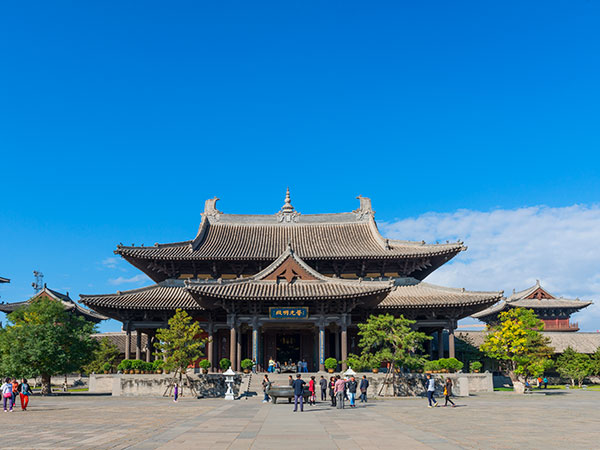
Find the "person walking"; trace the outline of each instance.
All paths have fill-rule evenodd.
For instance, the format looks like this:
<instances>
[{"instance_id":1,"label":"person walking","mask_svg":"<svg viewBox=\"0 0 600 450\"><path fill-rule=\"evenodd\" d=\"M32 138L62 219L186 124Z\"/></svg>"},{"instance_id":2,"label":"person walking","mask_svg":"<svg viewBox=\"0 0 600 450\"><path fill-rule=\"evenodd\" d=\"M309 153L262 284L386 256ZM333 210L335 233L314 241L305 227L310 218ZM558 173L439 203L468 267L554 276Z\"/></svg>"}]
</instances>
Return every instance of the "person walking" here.
<instances>
[{"instance_id":1,"label":"person walking","mask_svg":"<svg viewBox=\"0 0 600 450\"><path fill-rule=\"evenodd\" d=\"M33 395L28 384L27 379L23 378L21 383L20 386L20 393L19 391L21 405L21 409L26 412L28 406L29 398L30 395Z\"/></svg>"},{"instance_id":2,"label":"person walking","mask_svg":"<svg viewBox=\"0 0 600 450\"><path fill-rule=\"evenodd\" d=\"M179 391L179 387L178 383L175 383L174 386L174 402L176 402L178 401Z\"/></svg>"},{"instance_id":3,"label":"person walking","mask_svg":"<svg viewBox=\"0 0 600 450\"><path fill-rule=\"evenodd\" d=\"M435 391L435 381L431 376L430 374L427 374L427 392L428 404L428 408L437 407L438 403L435 399L434 395Z\"/></svg>"},{"instance_id":4,"label":"person walking","mask_svg":"<svg viewBox=\"0 0 600 450\"><path fill-rule=\"evenodd\" d=\"M292 375L289 375L288 384L291 387L293 387L293 383L294 381ZM288 397L288 403L290 403L291 405L292 400L291 396L289 399Z\"/></svg>"},{"instance_id":5,"label":"person walking","mask_svg":"<svg viewBox=\"0 0 600 450\"><path fill-rule=\"evenodd\" d=\"M452 405L452 408L456 406L452 400L451 401L450 397L452 394L452 388L453 384L451 379L448 377L445 382L444 391L445 402L444 406L445 408L448 404L449 401Z\"/></svg>"},{"instance_id":6,"label":"person walking","mask_svg":"<svg viewBox=\"0 0 600 450\"><path fill-rule=\"evenodd\" d=\"M367 391L369 386L369 382L365 374L363 377L360 383L360 387L361 395L360 394L361 403L363 402L367 402Z\"/></svg>"},{"instance_id":7,"label":"person walking","mask_svg":"<svg viewBox=\"0 0 600 450\"><path fill-rule=\"evenodd\" d=\"M16 400L19 393L19 384L15 377L14 379L13 377L12 384L13 391L12 394L12 401L13 407L16 403Z\"/></svg>"},{"instance_id":8,"label":"person walking","mask_svg":"<svg viewBox=\"0 0 600 450\"><path fill-rule=\"evenodd\" d=\"M352 408L356 407L355 402L355 398L357 390L357 386L358 384L353 375L348 382L346 384L350 403L350 407Z\"/></svg>"},{"instance_id":9,"label":"person walking","mask_svg":"<svg viewBox=\"0 0 600 450\"><path fill-rule=\"evenodd\" d=\"M296 380L293 381L294 399L294 408L293 412L297 412L298 402L300 403L300 411L303 412L303 394L305 382L301 378L301 374L298 372Z\"/></svg>"},{"instance_id":10,"label":"person walking","mask_svg":"<svg viewBox=\"0 0 600 450\"><path fill-rule=\"evenodd\" d=\"M7 412L7 404L8 402L10 412L14 411L13 410L13 406L12 397L13 399L12 384L10 378L6 378L4 384L0 388L1 392L2 392L4 412Z\"/></svg>"},{"instance_id":11,"label":"person walking","mask_svg":"<svg viewBox=\"0 0 600 450\"><path fill-rule=\"evenodd\" d=\"M252 361L252 373L256 374L256 368L257 366L256 359L253 358Z\"/></svg>"},{"instance_id":12,"label":"person walking","mask_svg":"<svg viewBox=\"0 0 600 450\"><path fill-rule=\"evenodd\" d=\"M311 375L311 378L309 382L309 389L310 395L309 400L309 404L313 406L316 404L316 384L315 377Z\"/></svg>"},{"instance_id":13,"label":"person walking","mask_svg":"<svg viewBox=\"0 0 600 450\"><path fill-rule=\"evenodd\" d=\"M322 374L319 382L321 393L321 401L326 401L327 399L327 385L328 385L327 381Z\"/></svg>"},{"instance_id":14,"label":"person walking","mask_svg":"<svg viewBox=\"0 0 600 450\"><path fill-rule=\"evenodd\" d=\"M336 399L335 388L336 378L332 376L330 379L329 384L329 394L331 398L331 406L334 407L336 406Z\"/></svg>"},{"instance_id":15,"label":"person walking","mask_svg":"<svg viewBox=\"0 0 600 450\"><path fill-rule=\"evenodd\" d=\"M544 389L547 389L548 382L548 378L546 377L543 378Z\"/></svg>"},{"instance_id":16,"label":"person walking","mask_svg":"<svg viewBox=\"0 0 600 450\"><path fill-rule=\"evenodd\" d=\"M336 406L337 409L344 409L344 402L345 380L343 379L338 375L337 374L335 384Z\"/></svg>"},{"instance_id":17,"label":"person walking","mask_svg":"<svg viewBox=\"0 0 600 450\"><path fill-rule=\"evenodd\" d=\"M264 396L263 403L266 403L270 401L270 396L269 398L268 392L271 386L271 382L269 379L267 374L265 374L263 379L262 381L262 385Z\"/></svg>"},{"instance_id":18,"label":"person walking","mask_svg":"<svg viewBox=\"0 0 600 450\"><path fill-rule=\"evenodd\" d=\"M275 361L271 358L269 358L268 367L268 372L273 374L275 366Z\"/></svg>"}]
</instances>

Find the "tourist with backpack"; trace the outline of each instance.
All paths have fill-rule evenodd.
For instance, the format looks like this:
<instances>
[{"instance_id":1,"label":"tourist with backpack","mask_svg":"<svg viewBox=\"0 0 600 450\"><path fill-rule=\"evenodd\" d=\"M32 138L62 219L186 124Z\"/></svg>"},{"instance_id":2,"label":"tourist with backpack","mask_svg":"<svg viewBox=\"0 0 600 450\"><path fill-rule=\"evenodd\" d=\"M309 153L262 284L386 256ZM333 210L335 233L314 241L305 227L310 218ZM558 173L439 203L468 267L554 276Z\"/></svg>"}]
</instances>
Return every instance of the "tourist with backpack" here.
<instances>
[{"instance_id":1,"label":"tourist with backpack","mask_svg":"<svg viewBox=\"0 0 600 450\"><path fill-rule=\"evenodd\" d=\"M33 395L28 384L27 379L23 378L21 383L19 387L19 393L21 405L21 409L26 412L28 406L29 398L30 395Z\"/></svg>"},{"instance_id":2,"label":"tourist with backpack","mask_svg":"<svg viewBox=\"0 0 600 450\"><path fill-rule=\"evenodd\" d=\"M0 388L2 393L3 401L4 412L7 412L7 402L9 407L9 411L12 412L13 410L13 387L10 378L6 378L4 384Z\"/></svg>"}]
</instances>

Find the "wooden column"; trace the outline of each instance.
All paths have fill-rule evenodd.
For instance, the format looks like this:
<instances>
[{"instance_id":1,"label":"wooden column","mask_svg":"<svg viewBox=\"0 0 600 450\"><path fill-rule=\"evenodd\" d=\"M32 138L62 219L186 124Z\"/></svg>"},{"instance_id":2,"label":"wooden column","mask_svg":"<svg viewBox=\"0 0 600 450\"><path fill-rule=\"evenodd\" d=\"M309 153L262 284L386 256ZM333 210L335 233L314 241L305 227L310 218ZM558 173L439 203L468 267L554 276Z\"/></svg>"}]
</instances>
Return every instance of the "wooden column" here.
<instances>
[{"instance_id":1,"label":"wooden column","mask_svg":"<svg viewBox=\"0 0 600 450\"><path fill-rule=\"evenodd\" d=\"M237 370L235 369L236 353L236 349L237 345L236 340L236 331L235 327L231 327L230 330L230 359L232 366L232 370Z\"/></svg>"},{"instance_id":2,"label":"wooden column","mask_svg":"<svg viewBox=\"0 0 600 450\"><path fill-rule=\"evenodd\" d=\"M448 337L449 339L449 358L455 358L455 349L454 332L454 328L450 327L448 331L449 335Z\"/></svg>"},{"instance_id":3,"label":"wooden column","mask_svg":"<svg viewBox=\"0 0 600 450\"><path fill-rule=\"evenodd\" d=\"M335 338L335 343L334 341L335 347L335 356L336 360L340 361L340 329L336 329L335 334L334 332Z\"/></svg>"},{"instance_id":4,"label":"wooden column","mask_svg":"<svg viewBox=\"0 0 600 450\"><path fill-rule=\"evenodd\" d=\"M444 357L444 347L443 330L438 330L437 334L438 340L438 359L440 359Z\"/></svg>"},{"instance_id":5,"label":"wooden column","mask_svg":"<svg viewBox=\"0 0 600 450\"><path fill-rule=\"evenodd\" d=\"M150 362L151 361L152 345L151 335L150 333L146 333L147 338L146 355L146 362Z\"/></svg>"},{"instance_id":6,"label":"wooden column","mask_svg":"<svg viewBox=\"0 0 600 450\"><path fill-rule=\"evenodd\" d=\"M142 333L139 331L141 330L136 330L136 358L137 360L141 360L141 349Z\"/></svg>"},{"instance_id":7,"label":"wooden column","mask_svg":"<svg viewBox=\"0 0 600 450\"><path fill-rule=\"evenodd\" d=\"M125 359L130 359L131 353L131 332L128 328L126 331L125 354Z\"/></svg>"},{"instance_id":8,"label":"wooden column","mask_svg":"<svg viewBox=\"0 0 600 450\"><path fill-rule=\"evenodd\" d=\"M341 353L342 367L342 371L348 370L347 369L347 364L345 360L346 360L348 356L347 345L347 325L344 323L342 323L341 334Z\"/></svg>"},{"instance_id":9,"label":"wooden column","mask_svg":"<svg viewBox=\"0 0 600 450\"><path fill-rule=\"evenodd\" d=\"M210 371L213 372L215 371L214 362L214 334L212 325L209 325L208 337L207 348L207 358L208 360L211 364Z\"/></svg>"},{"instance_id":10,"label":"wooden column","mask_svg":"<svg viewBox=\"0 0 600 450\"><path fill-rule=\"evenodd\" d=\"M235 366L235 370L239 371L243 370L241 368L242 346L242 335L240 329L240 327L238 327L236 332L237 336L236 360Z\"/></svg>"}]
</instances>

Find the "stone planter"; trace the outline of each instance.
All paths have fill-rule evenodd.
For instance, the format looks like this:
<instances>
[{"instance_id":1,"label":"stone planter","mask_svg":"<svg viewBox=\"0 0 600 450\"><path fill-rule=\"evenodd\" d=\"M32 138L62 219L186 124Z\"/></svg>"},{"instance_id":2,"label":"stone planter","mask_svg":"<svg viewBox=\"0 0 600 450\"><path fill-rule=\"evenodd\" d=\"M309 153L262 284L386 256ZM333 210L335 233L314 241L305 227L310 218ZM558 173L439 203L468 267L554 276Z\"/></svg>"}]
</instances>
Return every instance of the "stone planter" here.
<instances>
[{"instance_id":1,"label":"stone planter","mask_svg":"<svg viewBox=\"0 0 600 450\"><path fill-rule=\"evenodd\" d=\"M328 373L333 374L334 373L334 369L328 369Z\"/></svg>"},{"instance_id":2,"label":"stone planter","mask_svg":"<svg viewBox=\"0 0 600 450\"><path fill-rule=\"evenodd\" d=\"M379 373L379 368L372 368L372 372L376 374Z\"/></svg>"},{"instance_id":3,"label":"stone planter","mask_svg":"<svg viewBox=\"0 0 600 450\"><path fill-rule=\"evenodd\" d=\"M207 373L208 375L208 369L204 369L203 367L202 372L202 374L206 375Z\"/></svg>"}]
</instances>

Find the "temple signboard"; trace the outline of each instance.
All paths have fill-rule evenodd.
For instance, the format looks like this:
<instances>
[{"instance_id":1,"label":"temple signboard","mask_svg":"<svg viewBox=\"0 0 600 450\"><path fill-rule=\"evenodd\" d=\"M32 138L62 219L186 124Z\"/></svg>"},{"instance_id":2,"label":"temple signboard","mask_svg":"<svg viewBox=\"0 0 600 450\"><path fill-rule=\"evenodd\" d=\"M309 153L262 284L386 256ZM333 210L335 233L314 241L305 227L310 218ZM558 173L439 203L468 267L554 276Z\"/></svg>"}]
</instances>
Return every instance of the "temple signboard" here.
<instances>
[{"instance_id":1,"label":"temple signboard","mask_svg":"<svg viewBox=\"0 0 600 450\"><path fill-rule=\"evenodd\" d=\"M269 317L272 319L304 319L308 318L308 307L269 307Z\"/></svg>"}]
</instances>

